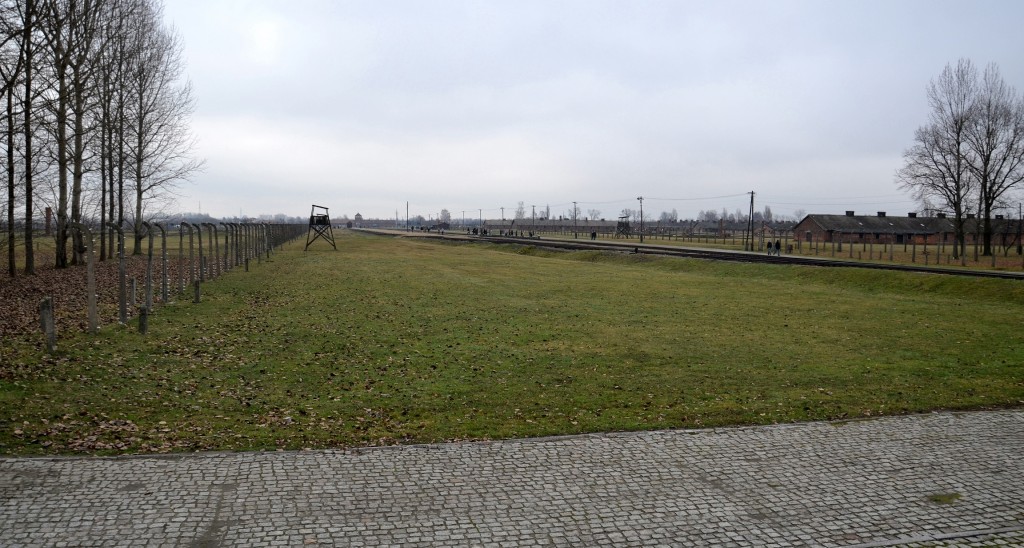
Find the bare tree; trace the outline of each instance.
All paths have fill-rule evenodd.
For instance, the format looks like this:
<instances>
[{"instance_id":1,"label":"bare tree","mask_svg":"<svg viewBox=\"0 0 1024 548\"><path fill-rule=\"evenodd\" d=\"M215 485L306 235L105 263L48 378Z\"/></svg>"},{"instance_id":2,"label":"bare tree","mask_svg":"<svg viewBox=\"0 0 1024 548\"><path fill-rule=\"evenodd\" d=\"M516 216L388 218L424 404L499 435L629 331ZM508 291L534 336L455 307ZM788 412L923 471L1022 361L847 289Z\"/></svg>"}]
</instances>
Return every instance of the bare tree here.
<instances>
[{"instance_id":1,"label":"bare tree","mask_svg":"<svg viewBox=\"0 0 1024 548\"><path fill-rule=\"evenodd\" d=\"M0 84L2 84L2 93L6 100L5 120L7 189L7 229L6 233L8 253L8 273L13 278L17 274L15 255L16 246L15 231L16 192L17 182L16 178L15 151L17 134L15 116L15 91L24 66L23 43L18 40L22 35L21 22L17 5L5 1L0 7Z\"/></svg>"},{"instance_id":2,"label":"bare tree","mask_svg":"<svg viewBox=\"0 0 1024 548\"><path fill-rule=\"evenodd\" d=\"M102 226L106 226L108 221L123 225L126 199L124 189L127 154L126 136L128 131L125 113L128 99L127 86L127 66L135 50L129 45L130 29L136 23L137 16L147 0L104 0L105 11L98 41L102 46L98 52L99 60L93 77L97 109L95 122L98 127L98 138L92 140L93 151L99 158L100 190L100 217ZM114 231L108 227L106 237L100 237L100 255L101 261L114 253Z\"/></svg>"},{"instance_id":3,"label":"bare tree","mask_svg":"<svg viewBox=\"0 0 1024 548\"><path fill-rule=\"evenodd\" d=\"M587 214L590 220L596 220L600 219L601 211L597 209L588 209Z\"/></svg>"},{"instance_id":4,"label":"bare tree","mask_svg":"<svg viewBox=\"0 0 1024 548\"><path fill-rule=\"evenodd\" d=\"M516 208L515 213L515 219L520 220L525 218L525 204L523 201L519 201Z\"/></svg>"},{"instance_id":5,"label":"bare tree","mask_svg":"<svg viewBox=\"0 0 1024 548\"><path fill-rule=\"evenodd\" d=\"M986 256L992 253L992 213L998 202L1009 190L1018 185L1024 180L1024 100L1012 87L1005 83L996 64L990 64L985 70L973 101L972 122L967 127L966 138L970 152L968 166L974 178L978 183L978 211L982 221L983 251Z\"/></svg>"},{"instance_id":6,"label":"bare tree","mask_svg":"<svg viewBox=\"0 0 1024 548\"><path fill-rule=\"evenodd\" d=\"M82 188L86 157L87 119L94 104L94 80L99 58L101 13L105 12L102 0L45 0L41 5L40 29L44 39L47 63L53 79L45 105L52 118L49 128L56 147L56 163L58 186L56 252L56 267L64 267L68 264L67 244L69 222L82 222ZM84 246L79 233L75 233L72 263L79 263Z\"/></svg>"},{"instance_id":7,"label":"bare tree","mask_svg":"<svg viewBox=\"0 0 1024 548\"><path fill-rule=\"evenodd\" d=\"M24 150L23 154L24 164L25 236L24 240L25 248L25 273L31 275L35 273L34 263L33 234L34 215L33 210L33 146L32 142L33 132L33 89L32 85L33 67L33 38L36 15L35 10L35 0L26 0L21 12L22 30L22 50L24 73L23 83L24 91L24 99L22 105L24 120Z\"/></svg>"},{"instance_id":8,"label":"bare tree","mask_svg":"<svg viewBox=\"0 0 1024 548\"><path fill-rule=\"evenodd\" d=\"M128 148L133 174L135 206L134 225L138 228L143 220L144 202L171 190L174 184L185 179L202 167L202 162L190 157L195 143L186 123L195 107L190 84L178 82L184 68L181 56L182 45L178 35L161 24L162 6L153 4L143 5L138 15L138 25L134 28L131 42L137 49L129 68L130 101L126 113L132 135ZM133 253L138 254L142 252L143 231L136 229Z\"/></svg>"},{"instance_id":9,"label":"bare tree","mask_svg":"<svg viewBox=\"0 0 1024 548\"><path fill-rule=\"evenodd\" d=\"M953 211L955 237L954 256L959 256L964 262L965 228L967 201L975 186L975 181L969 169L968 129L972 121L975 93L976 71L969 59L961 59L955 67L947 65L937 79L930 82L927 92L930 108L929 123L915 130L915 144L904 153L904 165L897 173L897 180L901 188L911 192L919 201L936 200Z\"/></svg>"}]
</instances>

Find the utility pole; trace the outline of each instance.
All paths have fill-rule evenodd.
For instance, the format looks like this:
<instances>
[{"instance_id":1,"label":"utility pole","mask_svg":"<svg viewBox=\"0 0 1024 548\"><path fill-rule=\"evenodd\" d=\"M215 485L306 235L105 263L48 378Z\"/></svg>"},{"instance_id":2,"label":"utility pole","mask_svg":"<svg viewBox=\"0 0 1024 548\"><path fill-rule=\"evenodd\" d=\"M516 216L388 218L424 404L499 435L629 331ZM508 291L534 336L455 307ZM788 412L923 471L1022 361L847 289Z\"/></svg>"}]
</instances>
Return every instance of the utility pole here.
<instances>
[{"instance_id":1,"label":"utility pole","mask_svg":"<svg viewBox=\"0 0 1024 548\"><path fill-rule=\"evenodd\" d=\"M532 210L531 217L532 221L531 232L535 232L536 231L535 226L536 219L535 212L535 205L531 205Z\"/></svg>"},{"instance_id":2,"label":"utility pole","mask_svg":"<svg viewBox=\"0 0 1024 548\"><path fill-rule=\"evenodd\" d=\"M745 245L745 250L749 251L753 251L753 223L754 201L755 192L753 191L748 192L751 196L750 203L750 207L748 219L748 238L746 238L749 244L750 245Z\"/></svg>"},{"instance_id":3,"label":"utility pole","mask_svg":"<svg viewBox=\"0 0 1024 548\"><path fill-rule=\"evenodd\" d=\"M576 220L577 214L577 202L573 201L573 210L574 232L574 238L578 238L577 224Z\"/></svg>"},{"instance_id":4,"label":"utility pole","mask_svg":"<svg viewBox=\"0 0 1024 548\"><path fill-rule=\"evenodd\" d=\"M407 200L406 207L406 231L410 230L409 229L409 203Z\"/></svg>"},{"instance_id":5,"label":"utility pole","mask_svg":"<svg viewBox=\"0 0 1024 548\"><path fill-rule=\"evenodd\" d=\"M643 243L644 232L643 203L643 197L641 196L637 198L640 203L640 243Z\"/></svg>"},{"instance_id":6,"label":"utility pole","mask_svg":"<svg viewBox=\"0 0 1024 548\"><path fill-rule=\"evenodd\" d=\"M505 219L504 214L504 207L500 207L501 211L502 219L503 223Z\"/></svg>"},{"instance_id":7,"label":"utility pole","mask_svg":"<svg viewBox=\"0 0 1024 548\"><path fill-rule=\"evenodd\" d=\"M479 209L480 225L480 234L482 237L483 233L483 226L482 213L482 209Z\"/></svg>"},{"instance_id":8,"label":"utility pole","mask_svg":"<svg viewBox=\"0 0 1024 548\"><path fill-rule=\"evenodd\" d=\"M463 209L462 213L463 221L463 229L465 229L466 225L465 215L465 211Z\"/></svg>"}]
</instances>

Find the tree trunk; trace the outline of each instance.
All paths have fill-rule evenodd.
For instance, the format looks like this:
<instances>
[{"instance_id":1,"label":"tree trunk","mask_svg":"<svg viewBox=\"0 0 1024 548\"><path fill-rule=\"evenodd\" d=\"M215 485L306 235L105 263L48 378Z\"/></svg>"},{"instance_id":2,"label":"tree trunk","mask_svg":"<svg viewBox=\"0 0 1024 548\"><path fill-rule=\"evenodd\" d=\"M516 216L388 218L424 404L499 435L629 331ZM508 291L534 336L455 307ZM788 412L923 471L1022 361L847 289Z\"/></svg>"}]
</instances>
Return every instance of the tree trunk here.
<instances>
[{"instance_id":1,"label":"tree trunk","mask_svg":"<svg viewBox=\"0 0 1024 548\"><path fill-rule=\"evenodd\" d=\"M11 278L15 277L17 273L15 257L15 233L14 229L15 211L15 180L16 176L14 162L15 121L14 116L14 90L13 81L6 91L7 147L8 202L7 215L8 255L8 271Z\"/></svg>"},{"instance_id":2,"label":"tree trunk","mask_svg":"<svg viewBox=\"0 0 1024 548\"><path fill-rule=\"evenodd\" d=\"M83 87L86 83L78 81L77 73L74 84L74 137L72 158L71 222L82 223L82 210L81 201L84 166L84 105L85 101ZM84 241L84 236L80 230L73 232L72 262L77 265L84 262L83 253L85 248Z\"/></svg>"},{"instance_id":3,"label":"tree trunk","mask_svg":"<svg viewBox=\"0 0 1024 548\"><path fill-rule=\"evenodd\" d=\"M68 166L67 151L67 124L68 94L66 70L58 59L57 76L57 108L55 113L57 149L58 192L56 244L56 268L63 268L68 266L67 246L69 213L68 212L68 189L67 170Z\"/></svg>"},{"instance_id":4,"label":"tree trunk","mask_svg":"<svg viewBox=\"0 0 1024 548\"><path fill-rule=\"evenodd\" d=\"M32 69L32 38L34 11L34 0L26 0L25 11L26 17L23 40L25 60L24 130L25 134L25 234L25 273L30 275L34 274L34 256L32 232L34 220L32 198L33 191L32 176Z\"/></svg>"}]
</instances>

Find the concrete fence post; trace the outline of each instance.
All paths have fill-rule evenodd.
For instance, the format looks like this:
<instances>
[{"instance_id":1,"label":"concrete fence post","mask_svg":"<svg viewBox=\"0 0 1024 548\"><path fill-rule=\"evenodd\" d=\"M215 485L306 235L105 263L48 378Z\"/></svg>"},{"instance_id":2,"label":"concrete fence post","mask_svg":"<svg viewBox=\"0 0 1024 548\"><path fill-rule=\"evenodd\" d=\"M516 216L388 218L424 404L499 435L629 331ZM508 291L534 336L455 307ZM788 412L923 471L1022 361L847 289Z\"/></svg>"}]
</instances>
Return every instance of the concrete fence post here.
<instances>
[{"instance_id":1,"label":"concrete fence post","mask_svg":"<svg viewBox=\"0 0 1024 548\"><path fill-rule=\"evenodd\" d=\"M219 223L223 227L225 238L224 244L223 267L224 271L226 272L231 270L231 238L230 223Z\"/></svg>"},{"instance_id":2,"label":"concrete fence post","mask_svg":"<svg viewBox=\"0 0 1024 548\"><path fill-rule=\"evenodd\" d=\"M177 274L178 284L177 294L182 294L184 291L184 237L185 223L179 223L179 227L178 231L179 235L178 266L178 276Z\"/></svg>"},{"instance_id":3,"label":"concrete fence post","mask_svg":"<svg viewBox=\"0 0 1024 548\"><path fill-rule=\"evenodd\" d=\"M148 330L148 324L149 308L145 306L140 308L139 315L139 320L138 329L140 334L145 335Z\"/></svg>"},{"instance_id":4,"label":"concrete fence post","mask_svg":"<svg viewBox=\"0 0 1024 548\"><path fill-rule=\"evenodd\" d=\"M196 229L198 253L199 262L198 263L199 275L198 277L200 282L206 282L205 263L203 251L202 232L202 224L192 223L192 226Z\"/></svg>"},{"instance_id":5,"label":"concrete fence post","mask_svg":"<svg viewBox=\"0 0 1024 548\"><path fill-rule=\"evenodd\" d=\"M144 306L148 309L152 309L152 304L153 300L152 295L152 272L153 250L153 231L151 223L143 221L142 225L146 228L148 241L147 254L147 263L144 289L145 293L144 298Z\"/></svg>"},{"instance_id":6,"label":"concrete fence post","mask_svg":"<svg viewBox=\"0 0 1024 548\"><path fill-rule=\"evenodd\" d=\"M56 349L56 332L54 319L52 298L48 296L41 301L39 306L41 327L44 335L47 352L53 354Z\"/></svg>"},{"instance_id":7,"label":"concrete fence post","mask_svg":"<svg viewBox=\"0 0 1024 548\"><path fill-rule=\"evenodd\" d=\"M124 231L119 225L108 221L108 227L113 229L117 233L118 237L119 275L119 323L123 324L127 324L127 307L126 284L126 261L124 245Z\"/></svg>"},{"instance_id":8,"label":"concrete fence post","mask_svg":"<svg viewBox=\"0 0 1024 548\"><path fill-rule=\"evenodd\" d=\"M96 285L95 266L95 259L93 235L90 229L81 223L74 222L70 223L71 228L81 231L87 254L87 299L88 333L96 333L98 330Z\"/></svg>"},{"instance_id":9,"label":"concrete fence post","mask_svg":"<svg viewBox=\"0 0 1024 548\"><path fill-rule=\"evenodd\" d=\"M161 233L161 239L162 251L161 262L162 266L161 271L161 302L166 304L169 300L168 287L169 284L167 268L167 251L166 232L164 226L158 223L152 224L159 229Z\"/></svg>"}]
</instances>

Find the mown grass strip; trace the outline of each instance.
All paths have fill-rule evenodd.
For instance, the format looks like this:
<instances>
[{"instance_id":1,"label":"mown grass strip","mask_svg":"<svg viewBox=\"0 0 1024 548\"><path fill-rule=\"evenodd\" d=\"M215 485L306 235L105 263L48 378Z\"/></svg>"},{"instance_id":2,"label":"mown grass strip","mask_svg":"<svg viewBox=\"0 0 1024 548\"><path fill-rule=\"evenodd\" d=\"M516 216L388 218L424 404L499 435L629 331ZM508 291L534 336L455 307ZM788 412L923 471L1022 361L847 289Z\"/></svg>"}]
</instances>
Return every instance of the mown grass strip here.
<instances>
[{"instance_id":1,"label":"mown grass strip","mask_svg":"<svg viewBox=\"0 0 1024 548\"><path fill-rule=\"evenodd\" d=\"M236 272L204 285L203 303L175 302L150 317L150 334L144 338L130 329L105 327L98 336L78 335L62 340L58 356L44 356L35 342L5 341L0 370L0 452L15 454L333 447L515 437L603 431L752 424L858 417L932 410L1021 405L1024 400L1024 354L1019 330L1024 294L1021 282L857 270L724 263L601 253L567 253L480 244L453 244L343 232L336 252L291 244L249 273Z\"/></svg>"}]
</instances>

